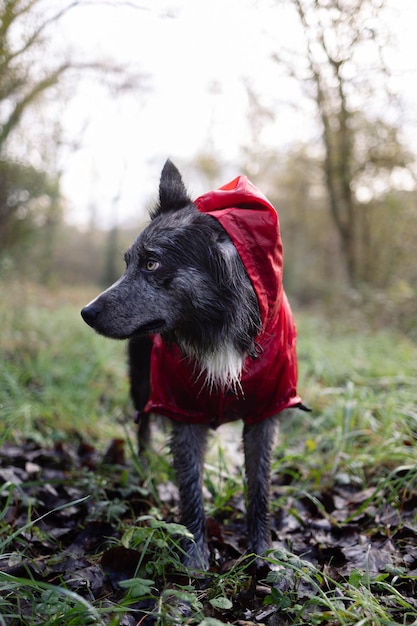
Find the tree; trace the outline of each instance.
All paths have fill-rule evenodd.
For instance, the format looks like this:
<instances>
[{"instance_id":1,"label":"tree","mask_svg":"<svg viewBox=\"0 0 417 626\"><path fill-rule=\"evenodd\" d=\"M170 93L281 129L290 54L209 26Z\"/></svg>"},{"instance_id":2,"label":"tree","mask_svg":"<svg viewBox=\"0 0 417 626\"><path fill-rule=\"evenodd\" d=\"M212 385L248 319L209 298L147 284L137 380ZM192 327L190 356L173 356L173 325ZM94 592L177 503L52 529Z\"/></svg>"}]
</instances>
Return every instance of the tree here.
<instances>
[{"instance_id":1,"label":"tree","mask_svg":"<svg viewBox=\"0 0 417 626\"><path fill-rule=\"evenodd\" d=\"M0 9L0 154L3 154L10 136L19 124L26 110L46 91L58 83L61 76L68 70L71 65L68 61L60 61L49 67L40 65L36 57L36 53L43 44L46 30L64 14L74 3L69 6L66 2L57 14L48 15L40 21L41 0L5 0Z\"/></svg>"},{"instance_id":2,"label":"tree","mask_svg":"<svg viewBox=\"0 0 417 626\"><path fill-rule=\"evenodd\" d=\"M59 181L29 165L25 165L8 161L0 161L0 251L11 250L31 233L35 225L44 226L53 222L60 214L58 202L59 198Z\"/></svg>"},{"instance_id":3,"label":"tree","mask_svg":"<svg viewBox=\"0 0 417 626\"><path fill-rule=\"evenodd\" d=\"M67 12L83 6L83 0L63 0L57 3L46 0L3 0L0 4L0 255L7 253L12 254L15 248L36 235L39 248L32 256L41 278L47 280L50 273L53 246L57 227L62 215L62 199L60 195L59 151L61 147L62 134L59 122L49 117L48 124L43 126L44 136L35 138L30 124L25 124L29 119L32 123L45 98L52 95L56 102L62 95L62 88L66 78L70 76L78 82L88 71L90 76L119 93L142 86L142 76L133 74L121 65L93 59L80 59L70 50L56 50L48 54L51 31ZM34 138L37 143L36 149L32 154L29 147ZM126 4L121 0L117 6Z\"/></svg>"},{"instance_id":4,"label":"tree","mask_svg":"<svg viewBox=\"0 0 417 626\"><path fill-rule=\"evenodd\" d=\"M387 111L393 111L391 95L387 88L389 74L383 58L383 48L387 41L387 32L383 28L381 13L384 9L384 0L288 0L295 10L302 29L303 55L296 58L285 53L275 54L275 60L283 64L303 88L304 93L314 102L321 128L322 164L330 214L338 232L348 280L353 287L367 277L360 265L361 254L358 235L360 214L366 211L368 203L384 180L389 179L396 168L407 168L411 158L401 143L399 126L388 116Z\"/></svg>"}]
</instances>

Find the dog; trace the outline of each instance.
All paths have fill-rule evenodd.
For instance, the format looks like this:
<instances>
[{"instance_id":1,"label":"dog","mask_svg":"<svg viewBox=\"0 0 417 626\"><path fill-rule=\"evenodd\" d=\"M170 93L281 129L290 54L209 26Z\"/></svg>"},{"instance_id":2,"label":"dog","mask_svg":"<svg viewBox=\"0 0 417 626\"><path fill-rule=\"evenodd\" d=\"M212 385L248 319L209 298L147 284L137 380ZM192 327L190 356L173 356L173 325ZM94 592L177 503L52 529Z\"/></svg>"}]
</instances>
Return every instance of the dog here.
<instances>
[{"instance_id":1,"label":"dog","mask_svg":"<svg viewBox=\"0 0 417 626\"><path fill-rule=\"evenodd\" d=\"M282 284L282 246L277 212L265 196L245 176L191 201L178 168L168 159L162 170L159 187L159 200L150 213L150 222L125 254L126 270L119 280L81 310L81 315L87 324L106 337L129 340L130 381L133 400L139 415L140 446L147 447L149 439L149 414L158 414L169 418L172 423L171 447L174 467L179 488L181 521L194 536L194 541L186 541L184 564L192 569L208 570L210 554L207 544L202 489L204 460L209 430L229 421L242 419L247 493L248 552L262 556L271 546L271 529L269 503L271 465L278 413L289 408L306 409L297 393L296 328Z\"/></svg>"}]
</instances>

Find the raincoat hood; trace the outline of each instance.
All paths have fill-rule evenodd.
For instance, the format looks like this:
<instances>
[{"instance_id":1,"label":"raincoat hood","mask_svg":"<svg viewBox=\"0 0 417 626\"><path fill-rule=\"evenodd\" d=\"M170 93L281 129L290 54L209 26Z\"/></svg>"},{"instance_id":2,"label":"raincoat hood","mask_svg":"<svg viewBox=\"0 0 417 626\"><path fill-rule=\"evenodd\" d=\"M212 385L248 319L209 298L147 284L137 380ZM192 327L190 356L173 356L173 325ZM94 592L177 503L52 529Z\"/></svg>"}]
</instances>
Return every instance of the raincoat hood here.
<instances>
[{"instance_id":1,"label":"raincoat hood","mask_svg":"<svg viewBox=\"0 0 417 626\"><path fill-rule=\"evenodd\" d=\"M283 255L278 216L273 206L261 192L244 176L240 176L223 187L200 196L194 202L199 211L206 213L218 220L236 247L257 295L261 315L262 329L256 339L258 351L257 357L247 356L243 370L240 390L208 389L202 377L196 377L194 365L182 355L178 346L165 344L160 335L155 335L151 359L151 394L144 411L162 414L175 420L193 423L205 423L215 427L225 422L240 419L251 425L290 407L302 406L301 400L296 391L297 377L296 330L291 311L282 285Z\"/></svg>"},{"instance_id":2,"label":"raincoat hood","mask_svg":"<svg viewBox=\"0 0 417 626\"><path fill-rule=\"evenodd\" d=\"M283 252L277 213L272 205L260 191L244 176L240 176L221 188L207 193L201 196L194 201L200 211L209 214L220 222L234 244L244 264L258 298L263 323L277 314L282 303L283 293L282 279L283 265Z\"/></svg>"}]
</instances>

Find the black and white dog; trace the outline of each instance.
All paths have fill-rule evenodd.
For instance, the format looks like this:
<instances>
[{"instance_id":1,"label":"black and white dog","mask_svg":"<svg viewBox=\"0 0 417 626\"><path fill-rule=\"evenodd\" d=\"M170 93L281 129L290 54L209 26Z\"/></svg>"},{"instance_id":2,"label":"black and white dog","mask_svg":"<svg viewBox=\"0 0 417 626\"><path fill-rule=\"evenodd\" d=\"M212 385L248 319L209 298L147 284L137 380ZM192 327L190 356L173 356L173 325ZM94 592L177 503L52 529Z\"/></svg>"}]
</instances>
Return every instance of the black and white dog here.
<instances>
[{"instance_id":1,"label":"black and white dog","mask_svg":"<svg viewBox=\"0 0 417 626\"><path fill-rule=\"evenodd\" d=\"M136 409L140 414L141 441L147 443L149 432L148 417L150 413L165 415L172 420L171 448L179 489L182 521L194 536L194 542L187 543L185 563L193 569L206 569L209 563L202 492L202 477L208 430L222 423L241 418L244 422L243 436L247 485L248 550L260 556L271 546L269 503L270 472L277 413L291 407L304 408L296 392L297 366L295 349L296 333L291 312L282 285L282 247L276 211L265 197L244 177L239 177L227 185L192 201L188 195L179 172L172 162L167 161L161 174L158 204L151 213L151 221L125 255L126 269L121 278L82 310L82 318L99 333L116 339L129 339L131 389Z\"/></svg>"}]
</instances>

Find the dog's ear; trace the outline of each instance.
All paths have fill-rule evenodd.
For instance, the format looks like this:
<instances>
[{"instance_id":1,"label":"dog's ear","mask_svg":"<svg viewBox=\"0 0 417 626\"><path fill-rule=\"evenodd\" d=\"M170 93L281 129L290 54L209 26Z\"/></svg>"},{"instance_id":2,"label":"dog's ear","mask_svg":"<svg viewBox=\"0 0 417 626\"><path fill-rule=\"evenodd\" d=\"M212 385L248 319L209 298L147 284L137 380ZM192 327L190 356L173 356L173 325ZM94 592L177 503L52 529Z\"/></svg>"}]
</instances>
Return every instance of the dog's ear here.
<instances>
[{"instance_id":1,"label":"dog's ear","mask_svg":"<svg viewBox=\"0 0 417 626\"><path fill-rule=\"evenodd\" d=\"M185 187L180 173L174 164L168 159L163 168L161 175L159 189L159 203L151 213L152 219L163 213L176 211L186 206L192 202Z\"/></svg>"}]
</instances>

